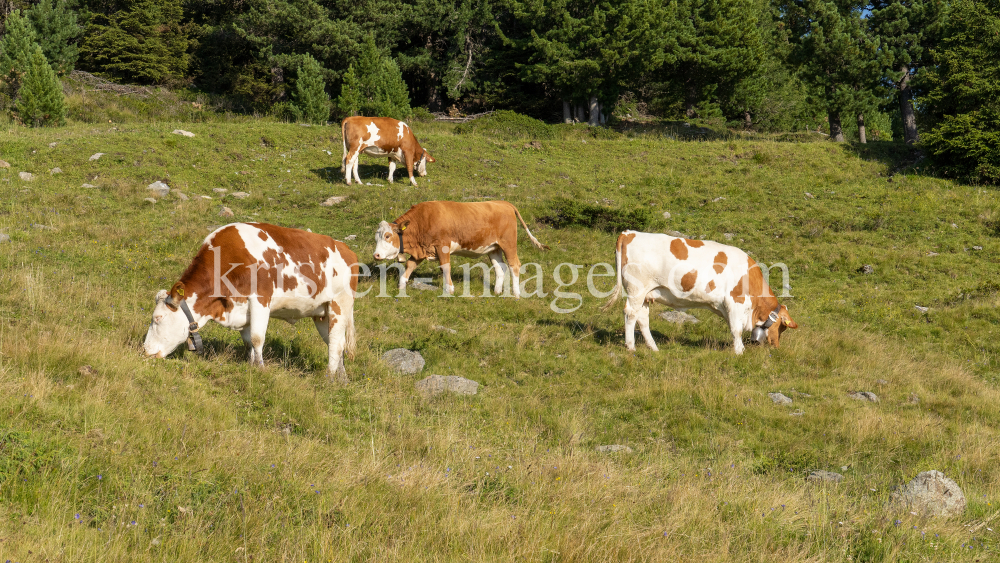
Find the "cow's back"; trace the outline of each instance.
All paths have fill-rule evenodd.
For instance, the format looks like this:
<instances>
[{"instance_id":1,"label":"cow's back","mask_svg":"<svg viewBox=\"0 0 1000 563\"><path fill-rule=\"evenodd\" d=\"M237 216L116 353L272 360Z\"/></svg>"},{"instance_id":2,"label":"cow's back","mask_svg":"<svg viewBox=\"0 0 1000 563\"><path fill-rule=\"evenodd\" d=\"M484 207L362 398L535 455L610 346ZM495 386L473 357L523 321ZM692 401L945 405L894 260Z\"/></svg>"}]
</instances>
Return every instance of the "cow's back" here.
<instances>
[{"instance_id":1,"label":"cow's back","mask_svg":"<svg viewBox=\"0 0 1000 563\"><path fill-rule=\"evenodd\" d=\"M350 116L342 120L342 130L347 148L353 148L359 141L363 141L367 144L380 147L387 152L400 148L406 139L414 137L408 125L404 122L385 117Z\"/></svg>"},{"instance_id":2,"label":"cow's back","mask_svg":"<svg viewBox=\"0 0 1000 563\"><path fill-rule=\"evenodd\" d=\"M475 246L488 239L495 239L512 234L516 237L516 218L513 204L503 201L471 202L431 201L417 204L397 219L395 223L400 224L410 221L412 227L418 227L417 235L422 241L435 242L441 239L450 237L458 242Z\"/></svg>"}]
</instances>

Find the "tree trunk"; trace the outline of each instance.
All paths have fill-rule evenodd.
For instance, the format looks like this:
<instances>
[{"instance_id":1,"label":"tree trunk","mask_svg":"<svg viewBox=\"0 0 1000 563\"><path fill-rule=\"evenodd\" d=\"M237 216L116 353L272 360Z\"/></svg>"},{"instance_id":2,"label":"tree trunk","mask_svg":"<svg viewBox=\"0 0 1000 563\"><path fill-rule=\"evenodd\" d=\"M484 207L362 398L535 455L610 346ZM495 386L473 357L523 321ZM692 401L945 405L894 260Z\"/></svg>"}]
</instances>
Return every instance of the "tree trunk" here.
<instances>
[{"instance_id":1,"label":"tree trunk","mask_svg":"<svg viewBox=\"0 0 1000 563\"><path fill-rule=\"evenodd\" d=\"M442 101L439 90L434 86L435 82L433 73L429 76L431 77L427 101L428 109L433 112L440 111L442 107Z\"/></svg>"},{"instance_id":2,"label":"tree trunk","mask_svg":"<svg viewBox=\"0 0 1000 563\"><path fill-rule=\"evenodd\" d=\"M753 125L751 112L748 110L744 110L744 125L747 130L751 129Z\"/></svg>"},{"instance_id":3,"label":"tree trunk","mask_svg":"<svg viewBox=\"0 0 1000 563\"><path fill-rule=\"evenodd\" d=\"M865 144L867 143L866 134L866 130L863 113L859 112L857 115L857 121L858 129L859 133L860 143Z\"/></svg>"},{"instance_id":4,"label":"tree trunk","mask_svg":"<svg viewBox=\"0 0 1000 563\"><path fill-rule=\"evenodd\" d=\"M585 122L585 110L583 104L576 104L576 122Z\"/></svg>"},{"instance_id":5,"label":"tree trunk","mask_svg":"<svg viewBox=\"0 0 1000 563\"><path fill-rule=\"evenodd\" d=\"M589 120L588 124L591 126L599 126L599 112L600 114L599 103L597 97L592 96L589 101Z\"/></svg>"},{"instance_id":6,"label":"tree trunk","mask_svg":"<svg viewBox=\"0 0 1000 563\"><path fill-rule=\"evenodd\" d=\"M905 143L909 144L915 144L919 139L912 102L912 91L909 84L911 76L908 65L903 65L900 70L904 73L899 84L900 96L899 95L902 122L903 126Z\"/></svg>"},{"instance_id":7,"label":"tree trunk","mask_svg":"<svg viewBox=\"0 0 1000 563\"><path fill-rule=\"evenodd\" d=\"M696 107L698 100L698 92L694 82L689 82L686 89L686 117L689 119L696 117L697 114Z\"/></svg>"},{"instance_id":8,"label":"tree trunk","mask_svg":"<svg viewBox=\"0 0 1000 563\"><path fill-rule=\"evenodd\" d=\"M566 100L563 100L563 119L564 123L570 124L573 122L570 102Z\"/></svg>"},{"instance_id":9,"label":"tree trunk","mask_svg":"<svg viewBox=\"0 0 1000 563\"><path fill-rule=\"evenodd\" d=\"M839 111L830 110L828 113L828 117L830 130L830 139L836 142L844 142L845 140L841 123L841 119Z\"/></svg>"}]
</instances>

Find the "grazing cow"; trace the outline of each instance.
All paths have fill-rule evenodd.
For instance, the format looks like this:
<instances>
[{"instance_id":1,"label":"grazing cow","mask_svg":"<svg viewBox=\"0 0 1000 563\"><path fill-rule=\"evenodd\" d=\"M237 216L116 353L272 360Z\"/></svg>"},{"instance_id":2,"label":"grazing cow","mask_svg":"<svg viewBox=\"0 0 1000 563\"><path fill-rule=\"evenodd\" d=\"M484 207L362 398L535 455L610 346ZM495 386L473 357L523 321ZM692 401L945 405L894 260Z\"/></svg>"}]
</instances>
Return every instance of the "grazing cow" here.
<instances>
[{"instance_id":1,"label":"grazing cow","mask_svg":"<svg viewBox=\"0 0 1000 563\"><path fill-rule=\"evenodd\" d=\"M324 235L261 223L236 223L221 227L209 235L184 273L171 289L158 291L152 321L144 341L144 350L147 355L161 358L169 354L187 339L192 350L200 347L199 329L212 319L223 326L241 331L242 338L251 347L250 363L263 367L262 349L269 320L273 317L292 322L310 316L328 347L329 358L328 375L346 379L342 357L345 351L353 358L355 346L353 310L358 271L357 257L345 244Z\"/></svg>"},{"instance_id":2,"label":"grazing cow","mask_svg":"<svg viewBox=\"0 0 1000 563\"><path fill-rule=\"evenodd\" d=\"M674 308L707 308L726 320L733 336L735 354L743 354L742 332L752 330L754 342L762 343L765 339L778 348L780 334L787 328L797 328L786 307L780 304L764 279L760 266L742 250L715 242L688 239L659 234L626 231L618 237L616 249L617 283L611 298L604 307L606 311L619 297L623 288L627 299L624 310L626 348L635 350L634 328L637 322L647 345L654 351L658 349L651 335L649 325L649 303L657 301Z\"/></svg>"},{"instance_id":3,"label":"grazing cow","mask_svg":"<svg viewBox=\"0 0 1000 563\"><path fill-rule=\"evenodd\" d=\"M505 255L512 274L512 286L515 297L520 297L519 278L520 262L517 255L517 220L521 223L532 243L540 249L549 249L531 234L515 206L505 201L496 201L464 203L445 201L433 201L417 204L391 223L383 221L378 225L374 260L398 258L401 262L404 254L409 254L405 272L400 278L399 285L401 290L417 266L426 259L440 261L445 289L454 294L454 287L450 277L450 257L454 255L470 257L488 255L496 271L495 293L500 294L503 288L503 271L502 262Z\"/></svg>"},{"instance_id":4,"label":"grazing cow","mask_svg":"<svg viewBox=\"0 0 1000 563\"><path fill-rule=\"evenodd\" d=\"M343 156L342 165L346 182L350 186L352 173L358 184L362 183L358 171L360 152L377 157L388 157L389 172L388 181L392 183L397 162L405 164L412 185L418 185L412 173L415 163L420 176L426 176L426 162L436 162L427 151L422 148L406 123L391 118L379 117L364 117L357 116L345 118L342 123Z\"/></svg>"}]
</instances>

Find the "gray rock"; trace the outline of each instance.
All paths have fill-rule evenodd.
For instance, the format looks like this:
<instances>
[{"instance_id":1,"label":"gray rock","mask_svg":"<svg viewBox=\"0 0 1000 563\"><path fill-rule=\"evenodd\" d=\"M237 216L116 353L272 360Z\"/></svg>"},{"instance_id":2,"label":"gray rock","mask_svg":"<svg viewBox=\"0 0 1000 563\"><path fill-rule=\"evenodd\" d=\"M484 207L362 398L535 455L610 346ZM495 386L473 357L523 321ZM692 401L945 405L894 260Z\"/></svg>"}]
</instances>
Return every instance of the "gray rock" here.
<instances>
[{"instance_id":1,"label":"gray rock","mask_svg":"<svg viewBox=\"0 0 1000 563\"><path fill-rule=\"evenodd\" d=\"M346 236L344 240L348 241L352 241L356 240L357 236L358 235L351 234L353 235Z\"/></svg>"},{"instance_id":2,"label":"gray rock","mask_svg":"<svg viewBox=\"0 0 1000 563\"><path fill-rule=\"evenodd\" d=\"M97 188L97 186L87 183L85 183L80 186L83 188Z\"/></svg>"},{"instance_id":3,"label":"gray rock","mask_svg":"<svg viewBox=\"0 0 1000 563\"><path fill-rule=\"evenodd\" d=\"M33 228L41 230L52 231L56 231L57 229L51 226L47 225L39 224L36 223L31 225Z\"/></svg>"},{"instance_id":4,"label":"gray rock","mask_svg":"<svg viewBox=\"0 0 1000 563\"><path fill-rule=\"evenodd\" d=\"M850 397L857 400L873 402L874 403L878 403L879 399L876 394L870 392L864 391L866 392L857 392L849 394Z\"/></svg>"},{"instance_id":5,"label":"gray rock","mask_svg":"<svg viewBox=\"0 0 1000 563\"><path fill-rule=\"evenodd\" d=\"M223 206L220 211L219 214L220 217L224 217L229 218L234 217L234 213L230 208Z\"/></svg>"},{"instance_id":6,"label":"gray rock","mask_svg":"<svg viewBox=\"0 0 1000 563\"><path fill-rule=\"evenodd\" d=\"M660 318L669 322L679 324L690 323L695 324L701 321L692 315L678 311L665 311L659 315Z\"/></svg>"},{"instance_id":7,"label":"gray rock","mask_svg":"<svg viewBox=\"0 0 1000 563\"><path fill-rule=\"evenodd\" d=\"M178 199L182 201L187 201L191 198L185 194L179 191L174 192Z\"/></svg>"},{"instance_id":8,"label":"gray rock","mask_svg":"<svg viewBox=\"0 0 1000 563\"><path fill-rule=\"evenodd\" d=\"M453 329L438 325L432 325L432 329L436 331L445 332L452 334L457 334L457 331Z\"/></svg>"},{"instance_id":9,"label":"gray rock","mask_svg":"<svg viewBox=\"0 0 1000 563\"><path fill-rule=\"evenodd\" d=\"M671 218L671 214L669 212L665 211L662 214L663 218L665 219L669 219Z\"/></svg>"},{"instance_id":10,"label":"gray rock","mask_svg":"<svg viewBox=\"0 0 1000 563\"><path fill-rule=\"evenodd\" d=\"M170 191L169 186L161 181L157 181L147 186L147 190L151 191L158 197L163 197L167 195Z\"/></svg>"},{"instance_id":11,"label":"gray rock","mask_svg":"<svg viewBox=\"0 0 1000 563\"><path fill-rule=\"evenodd\" d=\"M19 173L19 178L24 181L31 181L35 179L35 175L31 173L23 171L22 171L20 172Z\"/></svg>"},{"instance_id":12,"label":"gray rock","mask_svg":"<svg viewBox=\"0 0 1000 563\"><path fill-rule=\"evenodd\" d=\"M805 413L801 409L797 409L797 410L790 413L790 416L800 417L804 415Z\"/></svg>"},{"instance_id":13,"label":"gray rock","mask_svg":"<svg viewBox=\"0 0 1000 563\"><path fill-rule=\"evenodd\" d=\"M733 239L735 235L732 233L724 233L724 235L723 235L726 240L731 240Z\"/></svg>"},{"instance_id":14,"label":"gray rock","mask_svg":"<svg viewBox=\"0 0 1000 563\"><path fill-rule=\"evenodd\" d=\"M411 288L424 291L437 291L439 288L433 285L429 284L419 281L414 281L409 284Z\"/></svg>"},{"instance_id":15,"label":"gray rock","mask_svg":"<svg viewBox=\"0 0 1000 563\"><path fill-rule=\"evenodd\" d=\"M0 160L0 168L10 168L11 166L9 163L1 159Z\"/></svg>"},{"instance_id":16,"label":"gray rock","mask_svg":"<svg viewBox=\"0 0 1000 563\"><path fill-rule=\"evenodd\" d=\"M866 275L873 274L875 270L873 266L869 264L865 264L857 270L859 274L860 273Z\"/></svg>"},{"instance_id":17,"label":"gray rock","mask_svg":"<svg viewBox=\"0 0 1000 563\"><path fill-rule=\"evenodd\" d=\"M342 202L347 199L347 196L331 196L321 203L319 205L329 207Z\"/></svg>"},{"instance_id":18,"label":"gray rock","mask_svg":"<svg viewBox=\"0 0 1000 563\"><path fill-rule=\"evenodd\" d=\"M890 383L886 380L882 379L878 379L877 381L876 379L876 383L880 385L887 385Z\"/></svg>"},{"instance_id":19,"label":"gray rock","mask_svg":"<svg viewBox=\"0 0 1000 563\"><path fill-rule=\"evenodd\" d=\"M176 129L171 132L174 134L182 135L188 137L195 137L195 134L191 132L183 130L177 129Z\"/></svg>"},{"instance_id":20,"label":"gray rock","mask_svg":"<svg viewBox=\"0 0 1000 563\"><path fill-rule=\"evenodd\" d=\"M688 236L684 234L677 231L672 230L668 230L664 233L670 236L681 238L689 238Z\"/></svg>"},{"instance_id":21,"label":"gray rock","mask_svg":"<svg viewBox=\"0 0 1000 563\"><path fill-rule=\"evenodd\" d=\"M715 198L711 201L715 203L725 200L726 200L726 197L722 196Z\"/></svg>"},{"instance_id":22,"label":"gray rock","mask_svg":"<svg viewBox=\"0 0 1000 563\"><path fill-rule=\"evenodd\" d=\"M426 396L435 396L447 392L454 393L460 395L473 395L477 394L480 383L458 376L450 376L432 375L422 380L416 382L415 386L420 393Z\"/></svg>"},{"instance_id":23,"label":"gray rock","mask_svg":"<svg viewBox=\"0 0 1000 563\"><path fill-rule=\"evenodd\" d=\"M399 373L408 374L414 374L419 373L424 368L425 362L421 355L417 352L402 348L398 348L387 351L382 357L382 360L388 364L391 370Z\"/></svg>"},{"instance_id":24,"label":"gray rock","mask_svg":"<svg viewBox=\"0 0 1000 563\"><path fill-rule=\"evenodd\" d=\"M214 193L221 194L225 194L229 191L227 189L219 188L214 188L213 191Z\"/></svg>"},{"instance_id":25,"label":"gray rock","mask_svg":"<svg viewBox=\"0 0 1000 563\"><path fill-rule=\"evenodd\" d=\"M235 192L229 195L232 197L239 199L245 199L251 195L249 193L240 191L241 192Z\"/></svg>"},{"instance_id":26,"label":"gray rock","mask_svg":"<svg viewBox=\"0 0 1000 563\"><path fill-rule=\"evenodd\" d=\"M48 146L51 148L55 148L56 147L58 143L54 142L50 142Z\"/></svg>"},{"instance_id":27,"label":"gray rock","mask_svg":"<svg viewBox=\"0 0 1000 563\"><path fill-rule=\"evenodd\" d=\"M11 241L10 237L6 234L4 233L0 233L0 243L9 242Z\"/></svg>"},{"instance_id":28,"label":"gray rock","mask_svg":"<svg viewBox=\"0 0 1000 563\"><path fill-rule=\"evenodd\" d=\"M805 192L805 197L809 199L812 199L816 197L812 194L808 192Z\"/></svg>"},{"instance_id":29,"label":"gray rock","mask_svg":"<svg viewBox=\"0 0 1000 563\"><path fill-rule=\"evenodd\" d=\"M933 470L920 473L913 480L897 489L890 497L890 502L897 510L921 513L926 516L958 516L964 512L966 505L966 498L958 485L939 471Z\"/></svg>"},{"instance_id":30,"label":"gray rock","mask_svg":"<svg viewBox=\"0 0 1000 563\"><path fill-rule=\"evenodd\" d=\"M612 444L614 445L606 445L598 446L595 448L597 452L602 453L622 453L629 454L633 453L633 449L626 445Z\"/></svg>"},{"instance_id":31,"label":"gray rock","mask_svg":"<svg viewBox=\"0 0 1000 563\"><path fill-rule=\"evenodd\" d=\"M930 310L928 309L930 308L917 305L915 305L915 309L922 313L926 313Z\"/></svg>"},{"instance_id":32,"label":"gray rock","mask_svg":"<svg viewBox=\"0 0 1000 563\"><path fill-rule=\"evenodd\" d=\"M100 153L100 152L92 155L88 160L91 161L96 161L100 159L105 153Z\"/></svg>"},{"instance_id":33,"label":"gray rock","mask_svg":"<svg viewBox=\"0 0 1000 563\"><path fill-rule=\"evenodd\" d=\"M983 249L983 247L981 246L973 246L973 249L977 251L979 251Z\"/></svg>"},{"instance_id":34,"label":"gray rock","mask_svg":"<svg viewBox=\"0 0 1000 563\"><path fill-rule=\"evenodd\" d=\"M49 171L50 175L61 174L62 172L61 168L57 167L55 167Z\"/></svg>"},{"instance_id":35,"label":"gray rock","mask_svg":"<svg viewBox=\"0 0 1000 563\"><path fill-rule=\"evenodd\" d=\"M154 204L158 201L154 198L150 197L148 198L144 198L144 201L146 201Z\"/></svg>"},{"instance_id":36,"label":"gray rock","mask_svg":"<svg viewBox=\"0 0 1000 563\"><path fill-rule=\"evenodd\" d=\"M198 197L202 198L200 199L211 200L212 198L212 197L204 195L202 195Z\"/></svg>"},{"instance_id":37,"label":"gray rock","mask_svg":"<svg viewBox=\"0 0 1000 563\"><path fill-rule=\"evenodd\" d=\"M792 399L788 397L781 393L768 393L769 398L774 402L772 403L781 405L786 404L792 404Z\"/></svg>"},{"instance_id":38,"label":"gray rock","mask_svg":"<svg viewBox=\"0 0 1000 563\"><path fill-rule=\"evenodd\" d=\"M821 470L817 470L811 472L807 478L807 481L817 483L829 482L834 483L840 483L843 479L843 475L835 472Z\"/></svg>"}]
</instances>

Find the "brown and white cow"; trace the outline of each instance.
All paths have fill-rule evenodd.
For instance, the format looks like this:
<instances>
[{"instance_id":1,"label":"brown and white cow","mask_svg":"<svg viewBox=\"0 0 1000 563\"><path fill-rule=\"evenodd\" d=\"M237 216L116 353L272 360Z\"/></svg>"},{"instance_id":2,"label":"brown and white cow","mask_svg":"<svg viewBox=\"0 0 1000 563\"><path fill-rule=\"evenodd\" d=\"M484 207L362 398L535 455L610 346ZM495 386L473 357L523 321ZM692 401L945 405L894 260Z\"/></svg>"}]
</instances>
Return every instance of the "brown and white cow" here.
<instances>
[{"instance_id":1,"label":"brown and white cow","mask_svg":"<svg viewBox=\"0 0 1000 563\"><path fill-rule=\"evenodd\" d=\"M159 290L151 323L144 342L144 350L147 355L163 358L192 336L200 344L197 331L210 320L241 332L243 340L251 347L250 363L263 367L262 349L269 320L273 317L291 322L311 316L320 335L328 345L328 375L346 377L343 365L344 351L353 357L355 348L355 332L353 310L358 271L357 257L345 244L324 235L261 223L236 223L221 227L209 235L186 270L170 290Z\"/></svg>"},{"instance_id":2,"label":"brown and white cow","mask_svg":"<svg viewBox=\"0 0 1000 563\"><path fill-rule=\"evenodd\" d=\"M512 274L512 286L515 297L520 297L519 279L520 263L517 254L517 221L521 223L531 241L538 249L549 249L531 234L515 206L505 201L471 202L432 201L417 204L391 223L383 221L379 224L376 234L375 260L398 258L402 262L404 254L408 254L405 272L400 278L398 286L402 289L417 266L426 259L438 260L441 266L445 290L453 294L454 286L450 277L450 260L452 255L471 257L488 255L496 272L495 294L503 291L503 259L505 255Z\"/></svg>"},{"instance_id":3,"label":"brown and white cow","mask_svg":"<svg viewBox=\"0 0 1000 563\"><path fill-rule=\"evenodd\" d=\"M342 122L343 155L342 166L346 182L350 186L352 173L358 184L362 183L358 172L359 158L362 152L371 156L380 157L387 156L389 168L388 181L392 183L397 162L405 164L412 185L418 185L413 175L413 169L416 164L420 176L426 176L426 162L436 162L427 151L420 146L408 125L401 121L384 117L366 117L357 116L345 118Z\"/></svg>"},{"instance_id":4,"label":"brown and white cow","mask_svg":"<svg viewBox=\"0 0 1000 563\"><path fill-rule=\"evenodd\" d=\"M637 322L647 345L654 350L658 349L651 335L649 325L649 303L656 301L677 309L704 308L711 310L727 321L733 337L735 354L742 354L744 348L742 337L744 331L754 331L756 342L768 341L775 347L779 347L779 337L786 328L797 328L786 307L780 304L764 279L760 266L741 249L714 242L681 238L660 234L626 231L618 237L616 249L617 283L611 298L604 307L605 311L620 297L623 287L627 299L624 310L626 348L635 350L635 326Z\"/></svg>"}]
</instances>

